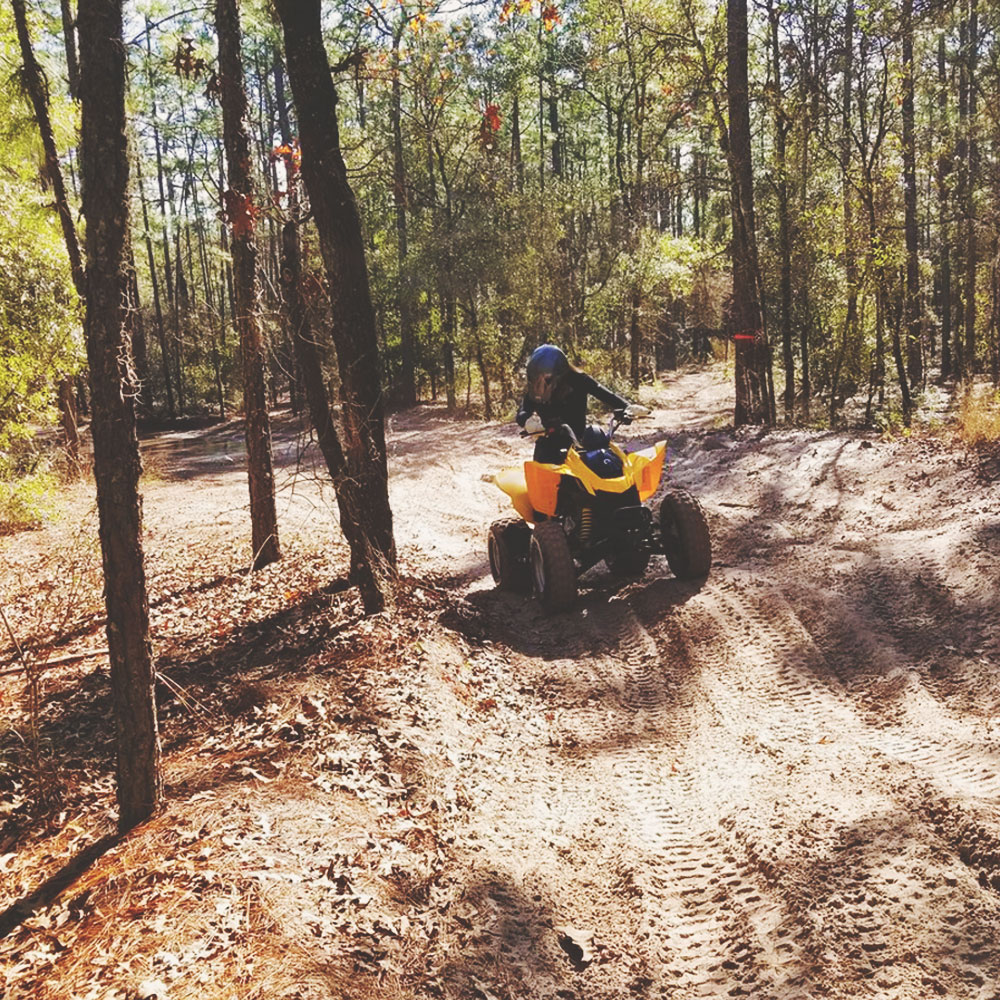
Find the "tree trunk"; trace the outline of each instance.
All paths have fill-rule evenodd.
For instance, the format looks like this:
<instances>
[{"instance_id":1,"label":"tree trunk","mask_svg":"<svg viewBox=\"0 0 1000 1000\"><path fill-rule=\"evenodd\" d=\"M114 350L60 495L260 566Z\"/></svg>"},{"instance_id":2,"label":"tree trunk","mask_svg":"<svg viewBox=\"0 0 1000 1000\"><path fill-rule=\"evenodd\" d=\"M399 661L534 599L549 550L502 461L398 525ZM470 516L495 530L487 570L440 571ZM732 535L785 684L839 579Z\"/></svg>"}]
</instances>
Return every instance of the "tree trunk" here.
<instances>
[{"instance_id":1,"label":"tree trunk","mask_svg":"<svg viewBox=\"0 0 1000 1000\"><path fill-rule=\"evenodd\" d=\"M768 0L768 12L771 28L771 51L776 99L775 116L775 145L779 223L780 288L779 311L785 385L783 396L785 420L790 423L794 419L795 379L791 317L792 303L791 260L791 245L787 167L787 136L790 124L781 102L780 16L772 0Z\"/></svg>"},{"instance_id":2,"label":"tree trunk","mask_svg":"<svg viewBox=\"0 0 1000 1000\"><path fill-rule=\"evenodd\" d=\"M912 387L918 384L923 378L922 363L921 311L919 279L916 156L914 132L915 109L913 63L913 0L902 0L902 148L904 191L904 227L906 251L906 261L903 323L905 331L907 376Z\"/></svg>"},{"instance_id":3,"label":"tree trunk","mask_svg":"<svg viewBox=\"0 0 1000 1000\"><path fill-rule=\"evenodd\" d=\"M936 182L938 197L938 220L940 252L939 286L940 290L941 350L941 379L948 379L953 373L952 346L952 298L950 200L949 177L953 169L953 157L950 132L947 127L948 115L948 82L946 60L945 36L943 32L938 36L938 105L939 109L942 147L936 163Z\"/></svg>"},{"instance_id":4,"label":"tree trunk","mask_svg":"<svg viewBox=\"0 0 1000 1000\"><path fill-rule=\"evenodd\" d=\"M78 427L74 380L68 376L60 380L59 387L59 406L66 450L69 458L78 471L79 461L80 441Z\"/></svg>"},{"instance_id":5,"label":"tree trunk","mask_svg":"<svg viewBox=\"0 0 1000 1000\"><path fill-rule=\"evenodd\" d=\"M275 6L283 27L288 74L298 116L302 154L302 174L308 192L328 279L334 340L337 351L347 474L336 485L341 524L351 550L351 577L359 587L366 612L374 613L392 603L396 556L388 494L388 478L379 354L360 217L340 149L336 107L337 97L322 39L319 0L277 0Z\"/></svg>"},{"instance_id":6,"label":"tree trunk","mask_svg":"<svg viewBox=\"0 0 1000 1000\"><path fill-rule=\"evenodd\" d=\"M510 162L514 177L515 188L519 191L523 191L524 185L524 167L522 157L521 140L520 112L518 95L515 90L511 115L511 145Z\"/></svg>"},{"instance_id":7,"label":"tree trunk","mask_svg":"<svg viewBox=\"0 0 1000 1000\"><path fill-rule=\"evenodd\" d=\"M61 0L61 14L67 65L67 78L69 93L73 99L77 99L79 95L79 65L77 55L76 32L76 25L73 15L70 0Z\"/></svg>"},{"instance_id":8,"label":"tree trunk","mask_svg":"<svg viewBox=\"0 0 1000 1000\"><path fill-rule=\"evenodd\" d=\"M391 115L393 138L393 195L397 242L398 282L398 305L401 343L400 402L404 408L416 405L414 330L411 289L407 265L408 247L407 212L407 183L402 134L402 90L400 76L399 44L401 35L408 21L402 18L393 39L393 69Z\"/></svg>"},{"instance_id":9,"label":"tree trunk","mask_svg":"<svg viewBox=\"0 0 1000 1000\"><path fill-rule=\"evenodd\" d=\"M146 258L149 263L149 276L153 286L153 310L156 317L156 339L160 347L160 359L163 369L163 386L167 396L167 414L172 421L177 417L177 411L174 405L174 391L173 382L170 376L170 352L167 346L167 334L163 324L163 308L160 302L160 282L156 275L156 259L153 253L153 239L149 232L149 212L146 202L146 190L142 183L141 156L135 156L136 185L139 189L139 203L142 207L142 226L146 242Z\"/></svg>"},{"instance_id":10,"label":"tree trunk","mask_svg":"<svg viewBox=\"0 0 1000 1000\"><path fill-rule=\"evenodd\" d=\"M241 35L237 0L217 0L216 10L224 137L227 165L228 188L224 195L224 205L230 223L236 306L235 320L243 357L244 408L252 534L253 568L260 568L280 558L271 448L271 437L265 385L265 358L259 321L256 253L253 239L254 221L257 209L254 203L250 173L250 149L245 120L247 108L240 43Z\"/></svg>"},{"instance_id":11,"label":"tree trunk","mask_svg":"<svg viewBox=\"0 0 1000 1000\"><path fill-rule=\"evenodd\" d=\"M83 211L86 221L86 329L92 403L92 431L107 615L107 634L117 736L117 794L120 831L128 830L152 814L161 802L162 786L142 537L142 501L137 487L141 470L134 410L135 388L128 359L129 288L126 268L128 232L128 164L125 109L125 46L122 39L122 0L80 0L78 20L81 56Z\"/></svg>"},{"instance_id":12,"label":"tree trunk","mask_svg":"<svg viewBox=\"0 0 1000 1000\"><path fill-rule=\"evenodd\" d=\"M630 297L630 313L629 332L630 354L630 383L634 391L638 391L641 378L641 334L640 317L641 293L637 284L633 284Z\"/></svg>"},{"instance_id":13,"label":"tree trunk","mask_svg":"<svg viewBox=\"0 0 1000 1000\"><path fill-rule=\"evenodd\" d=\"M965 257L964 296L965 300L963 360L964 374L969 378L975 373L977 362L976 323L977 315L976 292L978 256L975 197L978 180L978 166L979 156L976 120L978 97L978 0L969 0L969 6L966 49L964 55L964 64L966 72L967 106L965 209Z\"/></svg>"},{"instance_id":14,"label":"tree trunk","mask_svg":"<svg viewBox=\"0 0 1000 1000\"><path fill-rule=\"evenodd\" d=\"M727 34L728 38L727 77L729 105L729 160L732 182L733 270L732 318L735 341L735 366L736 396L734 423L736 427L746 424L771 424L771 409L768 387L769 354L764 334L757 278L758 271L754 212L748 82L748 37L746 0L727 0Z\"/></svg>"},{"instance_id":15,"label":"tree trunk","mask_svg":"<svg viewBox=\"0 0 1000 1000\"><path fill-rule=\"evenodd\" d=\"M852 148L851 140L854 74L855 0L847 0L846 7L844 48L843 107L840 140L844 232L844 265L846 289L845 343L857 344L859 276L854 231L854 193L851 182ZM803 373L803 382L807 378Z\"/></svg>"},{"instance_id":16,"label":"tree trunk","mask_svg":"<svg viewBox=\"0 0 1000 1000\"><path fill-rule=\"evenodd\" d=\"M894 301L892 331L892 351L901 392L904 426L909 427L911 422L912 405L907 373L904 362L904 357L901 341L901 330L904 320L905 283L904 289L895 291L892 296ZM888 299L888 288L884 294Z\"/></svg>"},{"instance_id":17,"label":"tree trunk","mask_svg":"<svg viewBox=\"0 0 1000 1000\"><path fill-rule=\"evenodd\" d=\"M30 99L41 137L45 156L45 171L53 191L55 206L59 216L70 265L72 279L78 295L83 299L86 293L84 270L78 240L59 162L49 111L44 76L34 54L29 34L24 0L11 0L23 65L23 80ZM71 379L65 375L60 382L58 397L66 451L75 465L79 461L79 439L76 409ZM75 65L75 47L72 60Z\"/></svg>"},{"instance_id":18,"label":"tree trunk","mask_svg":"<svg viewBox=\"0 0 1000 1000\"><path fill-rule=\"evenodd\" d=\"M163 245L165 287L168 305L173 303L174 296L172 271L169 246L170 225L165 187L162 147L158 125L158 112L153 85L151 67L153 58L151 45L152 25L147 15L145 22L147 77L150 83L152 98L151 110L155 155L157 166L157 179L159 198L159 206L163 227L162 241Z\"/></svg>"},{"instance_id":19,"label":"tree trunk","mask_svg":"<svg viewBox=\"0 0 1000 1000\"><path fill-rule=\"evenodd\" d=\"M82 297L84 293L84 275L79 246L63 179L49 114L45 80L40 66L35 58L28 31L25 4L25 0L11 0L23 63L23 79L34 111L35 119L41 135L45 160L45 172L52 189L70 262L71 274L77 291Z\"/></svg>"}]
</instances>

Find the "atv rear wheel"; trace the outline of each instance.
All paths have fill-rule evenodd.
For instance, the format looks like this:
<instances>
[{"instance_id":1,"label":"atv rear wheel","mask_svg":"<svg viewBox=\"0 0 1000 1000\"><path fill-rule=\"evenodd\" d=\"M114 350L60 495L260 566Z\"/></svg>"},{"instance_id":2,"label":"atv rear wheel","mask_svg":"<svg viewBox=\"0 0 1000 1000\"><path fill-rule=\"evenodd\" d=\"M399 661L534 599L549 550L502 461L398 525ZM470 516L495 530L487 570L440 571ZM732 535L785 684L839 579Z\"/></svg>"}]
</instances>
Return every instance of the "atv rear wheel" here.
<instances>
[{"instance_id":1,"label":"atv rear wheel","mask_svg":"<svg viewBox=\"0 0 1000 1000\"><path fill-rule=\"evenodd\" d=\"M530 589L531 577L528 558L531 534L529 526L522 519L510 518L496 521L490 526L488 538L488 551L491 574L498 590L524 593Z\"/></svg>"},{"instance_id":2,"label":"atv rear wheel","mask_svg":"<svg viewBox=\"0 0 1000 1000\"><path fill-rule=\"evenodd\" d=\"M577 591L576 571L568 541L559 521L546 521L535 525L530 544L530 563L535 593L548 611L561 611L569 607L575 599Z\"/></svg>"},{"instance_id":3,"label":"atv rear wheel","mask_svg":"<svg viewBox=\"0 0 1000 1000\"><path fill-rule=\"evenodd\" d=\"M678 579L686 580L705 576L709 572L712 557L710 533L704 512L698 500L686 490L672 490L666 494L662 502L659 515L661 536L667 560L671 570Z\"/></svg>"}]
</instances>

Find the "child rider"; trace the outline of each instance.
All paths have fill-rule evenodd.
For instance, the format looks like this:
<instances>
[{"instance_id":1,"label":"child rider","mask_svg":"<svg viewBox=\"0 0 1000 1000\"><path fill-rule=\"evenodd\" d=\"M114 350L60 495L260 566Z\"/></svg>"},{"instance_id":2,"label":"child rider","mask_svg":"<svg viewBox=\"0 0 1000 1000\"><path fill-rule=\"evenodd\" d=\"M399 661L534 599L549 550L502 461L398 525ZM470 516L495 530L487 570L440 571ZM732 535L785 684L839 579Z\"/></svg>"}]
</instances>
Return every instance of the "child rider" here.
<instances>
[{"instance_id":1,"label":"child rider","mask_svg":"<svg viewBox=\"0 0 1000 1000\"><path fill-rule=\"evenodd\" d=\"M601 385L589 375L571 365L562 349L550 344L543 344L532 353L526 368L527 388L515 420L521 427L525 427L532 413L536 413L546 432L536 439L533 458L536 462L561 464L572 441L561 425L569 425L579 440L583 437L586 426L588 396L594 396L622 418L629 402Z\"/></svg>"}]
</instances>

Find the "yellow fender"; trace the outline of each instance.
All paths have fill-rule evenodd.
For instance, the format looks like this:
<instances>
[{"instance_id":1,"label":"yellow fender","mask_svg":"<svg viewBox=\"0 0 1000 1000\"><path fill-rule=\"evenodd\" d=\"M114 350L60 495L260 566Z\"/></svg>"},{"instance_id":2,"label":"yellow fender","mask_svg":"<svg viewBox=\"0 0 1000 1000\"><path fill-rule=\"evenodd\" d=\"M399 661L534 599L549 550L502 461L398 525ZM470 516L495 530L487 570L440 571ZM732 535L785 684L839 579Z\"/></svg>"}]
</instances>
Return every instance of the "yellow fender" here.
<instances>
[{"instance_id":1,"label":"yellow fender","mask_svg":"<svg viewBox=\"0 0 1000 1000\"><path fill-rule=\"evenodd\" d=\"M654 494L661 480L666 450L666 441L660 441L650 448L627 454L612 442L611 449L622 461L624 472L622 476L608 479L599 477L585 463L575 448L570 448L563 463L559 465L526 461L522 468L510 467L504 469L493 477L495 484L510 497L517 513L529 523L536 523L539 515L553 516L556 512L559 481L563 475L569 475L578 480L592 496L598 491L621 493L636 485L640 500L644 501Z\"/></svg>"},{"instance_id":2,"label":"yellow fender","mask_svg":"<svg viewBox=\"0 0 1000 1000\"><path fill-rule=\"evenodd\" d=\"M493 482L505 493L510 496L514 507L518 514L530 524L534 524L536 520L536 515L529 496L524 467L507 467L493 477Z\"/></svg>"}]
</instances>

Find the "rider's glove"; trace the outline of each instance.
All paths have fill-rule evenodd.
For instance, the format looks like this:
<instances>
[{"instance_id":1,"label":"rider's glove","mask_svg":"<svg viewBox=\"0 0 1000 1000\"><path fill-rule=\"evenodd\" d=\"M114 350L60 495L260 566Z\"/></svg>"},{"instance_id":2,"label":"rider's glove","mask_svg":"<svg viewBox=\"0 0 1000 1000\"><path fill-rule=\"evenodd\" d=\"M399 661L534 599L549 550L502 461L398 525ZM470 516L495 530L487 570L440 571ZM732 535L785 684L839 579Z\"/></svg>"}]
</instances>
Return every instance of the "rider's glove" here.
<instances>
[{"instance_id":1,"label":"rider's glove","mask_svg":"<svg viewBox=\"0 0 1000 1000\"><path fill-rule=\"evenodd\" d=\"M619 425L628 425L632 423L633 417L629 414L627 410L624 409L615 411L614 415Z\"/></svg>"},{"instance_id":2,"label":"rider's glove","mask_svg":"<svg viewBox=\"0 0 1000 1000\"><path fill-rule=\"evenodd\" d=\"M533 413L527 420L524 425L525 431L530 435L541 434L546 430L542 420L538 415Z\"/></svg>"}]
</instances>

